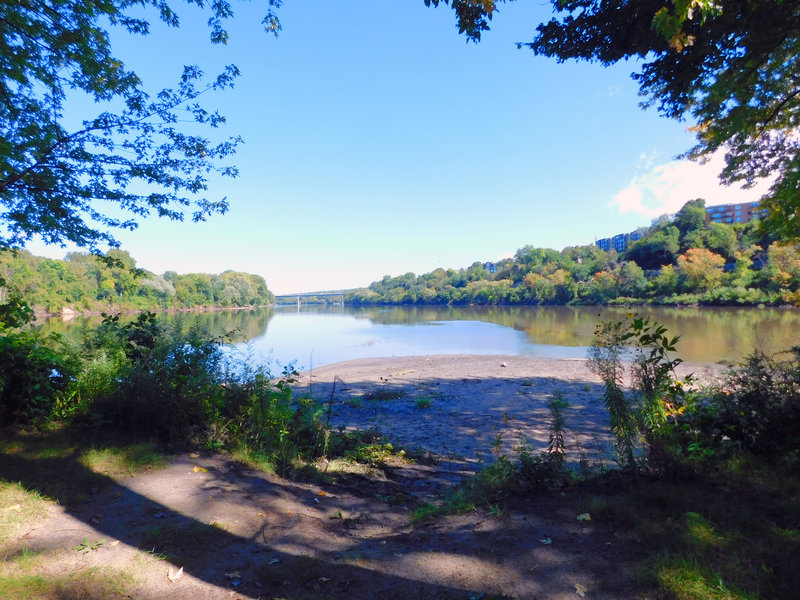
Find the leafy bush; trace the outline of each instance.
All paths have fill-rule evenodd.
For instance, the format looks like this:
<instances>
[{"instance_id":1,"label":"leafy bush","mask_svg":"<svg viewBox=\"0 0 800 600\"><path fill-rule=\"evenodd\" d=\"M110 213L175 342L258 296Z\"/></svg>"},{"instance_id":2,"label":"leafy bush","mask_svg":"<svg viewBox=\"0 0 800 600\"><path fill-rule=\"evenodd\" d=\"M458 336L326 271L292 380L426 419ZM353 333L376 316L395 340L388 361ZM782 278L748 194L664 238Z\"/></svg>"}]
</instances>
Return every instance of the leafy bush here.
<instances>
[{"instance_id":1,"label":"leafy bush","mask_svg":"<svg viewBox=\"0 0 800 600\"><path fill-rule=\"evenodd\" d=\"M66 391L70 376L75 366L71 357L57 348L62 342L57 336L42 336L36 331L9 332L0 330L0 425L31 423L48 417L57 398Z\"/></svg>"},{"instance_id":2,"label":"leafy bush","mask_svg":"<svg viewBox=\"0 0 800 600\"><path fill-rule=\"evenodd\" d=\"M181 446L202 441L206 436L210 422L217 416L220 406L223 355L218 340L208 340L196 332L187 339L157 326L153 313L144 313L131 323L120 326L118 317L106 317L102 326L88 344L96 352L89 375L78 379L74 385L82 391L94 395L86 407L93 419L107 423L113 428L133 435L149 437L171 446Z\"/></svg>"},{"instance_id":3,"label":"leafy bush","mask_svg":"<svg viewBox=\"0 0 800 600\"><path fill-rule=\"evenodd\" d=\"M58 335L43 336L29 325L33 318L32 309L12 290L8 290L6 303L0 304L0 426L12 424L25 424L47 418L50 414L57 398L63 397L72 374L76 369L76 361ZM0 277L0 288L6 283Z\"/></svg>"},{"instance_id":4,"label":"leafy bush","mask_svg":"<svg viewBox=\"0 0 800 600\"><path fill-rule=\"evenodd\" d=\"M793 347L786 358L780 359L757 350L747 358L745 362L728 370L726 391L715 398L719 408L713 425L717 432L741 444L744 448L760 454L778 454L795 450L800 439L800 347Z\"/></svg>"}]
</instances>

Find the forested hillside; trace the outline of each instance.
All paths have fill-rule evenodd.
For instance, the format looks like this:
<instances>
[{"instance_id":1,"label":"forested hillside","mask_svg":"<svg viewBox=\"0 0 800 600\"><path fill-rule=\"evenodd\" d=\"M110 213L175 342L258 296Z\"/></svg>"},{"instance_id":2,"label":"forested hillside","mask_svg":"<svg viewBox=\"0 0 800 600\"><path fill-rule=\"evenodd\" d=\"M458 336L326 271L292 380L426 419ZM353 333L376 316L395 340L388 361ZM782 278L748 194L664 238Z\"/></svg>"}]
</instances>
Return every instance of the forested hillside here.
<instances>
[{"instance_id":1,"label":"forested hillside","mask_svg":"<svg viewBox=\"0 0 800 600\"><path fill-rule=\"evenodd\" d=\"M628 303L736 305L743 304L797 304L800 300L800 245L774 240L760 233L756 223L730 225L706 221L704 200L689 201L674 217L660 217L624 252L604 251L594 245L569 247L560 251L526 246L518 250L513 258L493 263L476 262L466 269L438 269L420 276L410 273L396 277L386 277L348 295L347 302L354 304L601 304Z\"/></svg>"},{"instance_id":2,"label":"forested hillside","mask_svg":"<svg viewBox=\"0 0 800 600\"><path fill-rule=\"evenodd\" d=\"M149 310L220 306L225 307L238 307L271 304L275 300L263 278L258 275L229 271L218 274L178 274L170 270L160 276L137 268L135 261L126 251L112 250L107 255L114 262L104 261L91 254L75 252L68 254L63 261L37 257L21 249L17 253L0 252L0 276L38 311L55 313L67 308L80 312L118 310L122 309Z\"/></svg>"}]
</instances>

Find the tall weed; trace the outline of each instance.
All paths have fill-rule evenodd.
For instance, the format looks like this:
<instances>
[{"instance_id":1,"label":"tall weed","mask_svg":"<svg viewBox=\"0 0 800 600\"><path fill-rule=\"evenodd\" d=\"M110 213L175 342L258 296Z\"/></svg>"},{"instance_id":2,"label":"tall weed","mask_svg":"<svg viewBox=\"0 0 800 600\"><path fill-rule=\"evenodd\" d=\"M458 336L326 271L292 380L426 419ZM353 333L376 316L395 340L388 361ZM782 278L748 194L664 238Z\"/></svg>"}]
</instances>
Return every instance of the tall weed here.
<instances>
[{"instance_id":1,"label":"tall weed","mask_svg":"<svg viewBox=\"0 0 800 600\"><path fill-rule=\"evenodd\" d=\"M672 459L673 427L670 418L682 413L694 398L690 393L695 379L691 375L681 378L677 377L675 369L683 360L673 357L679 337L668 337L666 328L647 319L628 314L625 320L601 322L595 330L595 340L589 351L590 368L601 377L604 385L604 403L609 413L611 428L616 438L618 458L623 466L633 469L638 468L637 455L650 467L661 468ZM628 393L623 389L626 370L630 375L634 388Z\"/></svg>"}]
</instances>

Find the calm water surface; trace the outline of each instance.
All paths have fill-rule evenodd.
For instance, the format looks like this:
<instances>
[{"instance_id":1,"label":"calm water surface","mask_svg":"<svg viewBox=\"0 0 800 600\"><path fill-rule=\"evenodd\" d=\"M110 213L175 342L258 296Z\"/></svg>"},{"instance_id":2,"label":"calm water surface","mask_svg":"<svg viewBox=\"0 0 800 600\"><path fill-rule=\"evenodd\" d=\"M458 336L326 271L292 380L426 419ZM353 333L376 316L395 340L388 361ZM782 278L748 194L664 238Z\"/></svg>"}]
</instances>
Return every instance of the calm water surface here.
<instances>
[{"instance_id":1,"label":"calm water surface","mask_svg":"<svg viewBox=\"0 0 800 600\"><path fill-rule=\"evenodd\" d=\"M251 355L258 361L285 364L296 361L296 366L301 369L357 358L436 354L505 354L560 358L583 358L592 340L594 328L599 320L623 318L629 310L660 322L673 334L681 335L677 353L685 360L695 362L712 362L741 359L755 348L773 352L800 344L800 311L792 309L645 308L559 307L430 307L353 308L337 306L327 308L311 307L266 309L168 315L162 318L186 329L199 324L217 335L233 331L236 350ZM98 319L78 319L67 324L53 319L45 325L48 329L70 333L94 326Z\"/></svg>"}]
</instances>

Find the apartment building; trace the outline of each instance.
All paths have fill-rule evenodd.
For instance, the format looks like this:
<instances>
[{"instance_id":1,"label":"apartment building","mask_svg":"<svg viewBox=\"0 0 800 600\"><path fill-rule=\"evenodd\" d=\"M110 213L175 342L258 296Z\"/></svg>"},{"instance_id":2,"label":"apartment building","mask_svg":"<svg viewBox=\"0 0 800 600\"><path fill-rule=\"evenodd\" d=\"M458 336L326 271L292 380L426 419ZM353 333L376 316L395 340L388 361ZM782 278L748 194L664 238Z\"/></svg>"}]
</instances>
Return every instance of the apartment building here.
<instances>
[{"instance_id":1,"label":"apartment building","mask_svg":"<svg viewBox=\"0 0 800 600\"><path fill-rule=\"evenodd\" d=\"M630 233L618 234L609 238L604 238L596 241L596 246L605 251L615 250L618 252L623 252L627 251L629 243L641 239L642 235L641 231L638 230Z\"/></svg>"},{"instance_id":2,"label":"apartment building","mask_svg":"<svg viewBox=\"0 0 800 600\"><path fill-rule=\"evenodd\" d=\"M756 202L733 204L728 204L706 207L706 223L713 222L732 224L741 224L751 222L754 218L758 218L766 212L758 207L760 203Z\"/></svg>"}]
</instances>

